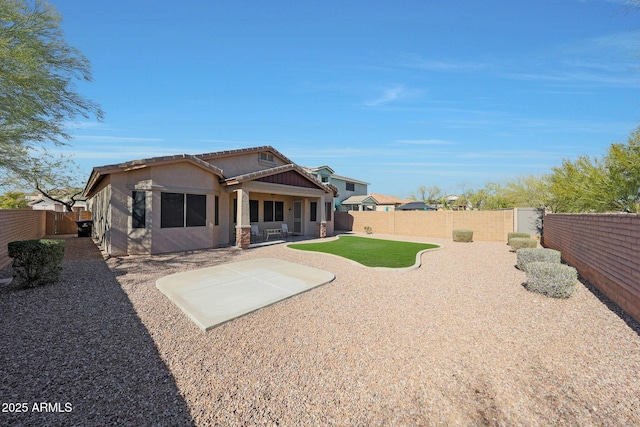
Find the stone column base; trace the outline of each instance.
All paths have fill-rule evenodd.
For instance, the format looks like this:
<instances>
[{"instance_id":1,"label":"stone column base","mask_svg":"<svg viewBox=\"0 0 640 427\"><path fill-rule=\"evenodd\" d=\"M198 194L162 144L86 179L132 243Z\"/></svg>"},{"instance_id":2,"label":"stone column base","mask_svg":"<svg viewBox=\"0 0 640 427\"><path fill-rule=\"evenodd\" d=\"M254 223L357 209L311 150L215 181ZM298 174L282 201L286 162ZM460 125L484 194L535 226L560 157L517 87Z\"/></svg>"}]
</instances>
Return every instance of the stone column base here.
<instances>
[{"instance_id":1,"label":"stone column base","mask_svg":"<svg viewBox=\"0 0 640 427\"><path fill-rule=\"evenodd\" d=\"M251 241L251 226L236 226L236 245L238 248L245 249L249 248Z\"/></svg>"},{"instance_id":2,"label":"stone column base","mask_svg":"<svg viewBox=\"0 0 640 427\"><path fill-rule=\"evenodd\" d=\"M326 222L320 222L322 223L318 224L318 237L321 238L325 238L327 235L327 231Z\"/></svg>"}]
</instances>

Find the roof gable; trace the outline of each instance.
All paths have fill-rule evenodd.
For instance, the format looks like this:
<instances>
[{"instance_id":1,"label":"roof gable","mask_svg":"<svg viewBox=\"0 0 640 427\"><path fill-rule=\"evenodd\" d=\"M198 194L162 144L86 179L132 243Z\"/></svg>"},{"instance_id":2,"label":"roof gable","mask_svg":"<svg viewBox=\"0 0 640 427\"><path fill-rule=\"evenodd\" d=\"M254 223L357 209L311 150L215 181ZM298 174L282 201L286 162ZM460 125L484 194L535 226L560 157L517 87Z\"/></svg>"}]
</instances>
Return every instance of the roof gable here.
<instances>
[{"instance_id":1,"label":"roof gable","mask_svg":"<svg viewBox=\"0 0 640 427\"><path fill-rule=\"evenodd\" d=\"M257 147L254 147L214 152L195 155L197 157L209 161L217 159L215 158L231 157L240 155L244 154L264 152L268 152L279 158L283 162L287 164L291 164L295 162L293 162L277 150L271 146L261 146Z\"/></svg>"},{"instance_id":2,"label":"roof gable","mask_svg":"<svg viewBox=\"0 0 640 427\"><path fill-rule=\"evenodd\" d=\"M370 195L358 195L354 196L351 196L341 202L341 204L346 205L358 205L367 203L374 204L378 204L377 200L373 197Z\"/></svg>"},{"instance_id":3,"label":"roof gable","mask_svg":"<svg viewBox=\"0 0 640 427\"><path fill-rule=\"evenodd\" d=\"M83 192L83 196L87 196L99 182L104 177L115 173L119 173L151 167L178 163L183 162L187 162L206 170L222 178L223 174L221 169L195 156L186 154L157 157L126 162L118 164L109 165L98 167L94 167Z\"/></svg>"},{"instance_id":4,"label":"roof gable","mask_svg":"<svg viewBox=\"0 0 640 427\"><path fill-rule=\"evenodd\" d=\"M224 179L223 184L228 185L234 185L249 181L256 181L310 188L318 188L328 193L337 194L337 189L333 186L324 184L295 164L288 164L281 166L275 167Z\"/></svg>"},{"instance_id":5,"label":"roof gable","mask_svg":"<svg viewBox=\"0 0 640 427\"><path fill-rule=\"evenodd\" d=\"M393 196L389 196L381 194L376 193L372 193L371 196L375 198L379 205L380 205L402 204L411 202L411 200L403 200L399 198Z\"/></svg>"}]
</instances>

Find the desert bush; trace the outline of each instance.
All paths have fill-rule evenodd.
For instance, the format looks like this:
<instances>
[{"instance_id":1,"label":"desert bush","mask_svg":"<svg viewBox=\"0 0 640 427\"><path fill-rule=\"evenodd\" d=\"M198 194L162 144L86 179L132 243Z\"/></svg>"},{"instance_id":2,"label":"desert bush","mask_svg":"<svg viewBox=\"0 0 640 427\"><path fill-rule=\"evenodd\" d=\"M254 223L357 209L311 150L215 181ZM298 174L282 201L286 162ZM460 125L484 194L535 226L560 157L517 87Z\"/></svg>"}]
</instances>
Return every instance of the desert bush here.
<instances>
[{"instance_id":1,"label":"desert bush","mask_svg":"<svg viewBox=\"0 0 640 427\"><path fill-rule=\"evenodd\" d=\"M372 234L373 232L372 227L368 226L366 226L365 225L364 230L367 234Z\"/></svg>"},{"instance_id":2,"label":"desert bush","mask_svg":"<svg viewBox=\"0 0 640 427\"><path fill-rule=\"evenodd\" d=\"M526 288L531 291L540 293L555 298L568 298L574 293L577 281L577 272L575 268L563 264L540 262L532 262L527 265L527 279Z\"/></svg>"},{"instance_id":3,"label":"desert bush","mask_svg":"<svg viewBox=\"0 0 640 427\"><path fill-rule=\"evenodd\" d=\"M16 241L8 243L8 255L13 259L12 264L14 275L20 279L26 287L33 287L57 281L62 270L62 261L64 256L65 246L65 240L43 239L33 240Z\"/></svg>"},{"instance_id":4,"label":"desert bush","mask_svg":"<svg viewBox=\"0 0 640 427\"><path fill-rule=\"evenodd\" d=\"M521 271L526 271L526 265L532 262L541 262L554 263L558 264L561 263L561 253L556 250L544 248L524 248L516 250L517 258L517 266Z\"/></svg>"},{"instance_id":5,"label":"desert bush","mask_svg":"<svg viewBox=\"0 0 640 427\"><path fill-rule=\"evenodd\" d=\"M473 236L473 232L472 230L460 229L454 229L452 232L454 242L472 242Z\"/></svg>"},{"instance_id":6,"label":"desert bush","mask_svg":"<svg viewBox=\"0 0 640 427\"><path fill-rule=\"evenodd\" d=\"M538 243L537 240L528 238L512 238L510 241L510 245L512 250L515 251L525 248L536 248Z\"/></svg>"},{"instance_id":7,"label":"desert bush","mask_svg":"<svg viewBox=\"0 0 640 427\"><path fill-rule=\"evenodd\" d=\"M532 236L528 233L514 232L509 232L508 235L508 245L511 245L511 239L516 238L525 238L530 239L531 237Z\"/></svg>"}]
</instances>

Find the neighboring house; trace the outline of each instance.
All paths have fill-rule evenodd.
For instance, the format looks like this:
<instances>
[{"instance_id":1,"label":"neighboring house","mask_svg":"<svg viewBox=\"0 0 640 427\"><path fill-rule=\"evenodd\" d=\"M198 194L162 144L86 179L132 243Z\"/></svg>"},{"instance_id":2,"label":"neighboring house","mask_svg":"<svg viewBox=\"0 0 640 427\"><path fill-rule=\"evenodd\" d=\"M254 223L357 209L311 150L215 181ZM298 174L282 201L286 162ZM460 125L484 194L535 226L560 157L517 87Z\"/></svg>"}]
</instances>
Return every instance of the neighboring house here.
<instances>
[{"instance_id":1,"label":"neighboring house","mask_svg":"<svg viewBox=\"0 0 640 427\"><path fill-rule=\"evenodd\" d=\"M266 229L279 229L284 223L293 234L322 237L333 233L333 199L338 192L333 186L325 185L272 147L265 146L195 155L182 155L159 157L94 168L84 190L94 220L93 235L109 255L150 254L218 247L233 244L242 248L249 248L252 224L262 232Z\"/></svg>"},{"instance_id":2,"label":"neighboring house","mask_svg":"<svg viewBox=\"0 0 640 427\"><path fill-rule=\"evenodd\" d=\"M400 206L411 201L402 199L392 196L383 195L383 194L374 193L370 195L377 201L376 211L394 211Z\"/></svg>"},{"instance_id":3,"label":"neighboring house","mask_svg":"<svg viewBox=\"0 0 640 427\"><path fill-rule=\"evenodd\" d=\"M392 211L401 205L408 202L407 200L403 200L395 197L374 193L375 194L365 195L351 196L346 199L342 200L341 205L342 209L348 211Z\"/></svg>"},{"instance_id":4,"label":"neighboring house","mask_svg":"<svg viewBox=\"0 0 640 427\"><path fill-rule=\"evenodd\" d=\"M341 205L341 209L347 211L372 211L376 210L377 203L376 199L369 195L360 195L356 196L351 196L346 199L342 200Z\"/></svg>"},{"instance_id":5,"label":"neighboring house","mask_svg":"<svg viewBox=\"0 0 640 427\"><path fill-rule=\"evenodd\" d=\"M31 197L32 200L28 203L32 210L45 210L57 212L67 212L65 205L59 202L53 200L43 195L39 195L35 197ZM80 212L86 210L86 201L76 201L71 209L75 212Z\"/></svg>"},{"instance_id":6,"label":"neighboring house","mask_svg":"<svg viewBox=\"0 0 640 427\"><path fill-rule=\"evenodd\" d=\"M434 205L429 205L419 201L412 201L405 204L398 206L395 210L406 211L434 211L438 210L438 207Z\"/></svg>"},{"instance_id":7,"label":"neighboring house","mask_svg":"<svg viewBox=\"0 0 640 427\"><path fill-rule=\"evenodd\" d=\"M338 194L334 199L335 210L340 211L344 211L349 210L342 205L343 200L353 196L367 195L368 189L368 183L348 177L338 175L328 166L318 166L320 167L308 168L304 168L310 173L322 182L331 185L337 189Z\"/></svg>"},{"instance_id":8,"label":"neighboring house","mask_svg":"<svg viewBox=\"0 0 640 427\"><path fill-rule=\"evenodd\" d=\"M462 202L458 199L461 199L461 196L454 194L445 196L444 201L446 202L450 209L455 210L472 210L472 205L468 202Z\"/></svg>"}]
</instances>

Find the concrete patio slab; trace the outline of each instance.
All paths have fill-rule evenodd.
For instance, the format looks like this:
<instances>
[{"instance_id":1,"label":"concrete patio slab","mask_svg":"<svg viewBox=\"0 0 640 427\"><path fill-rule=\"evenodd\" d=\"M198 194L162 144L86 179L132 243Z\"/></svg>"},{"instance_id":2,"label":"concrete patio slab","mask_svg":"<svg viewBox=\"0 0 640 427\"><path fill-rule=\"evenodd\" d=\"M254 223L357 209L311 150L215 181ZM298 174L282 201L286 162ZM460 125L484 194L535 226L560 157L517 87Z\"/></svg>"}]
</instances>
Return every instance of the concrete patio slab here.
<instances>
[{"instance_id":1,"label":"concrete patio slab","mask_svg":"<svg viewBox=\"0 0 640 427\"><path fill-rule=\"evenodd\" d=\"M278 259L268 258L256 259L168 275L156 281L156 287L173 302L202 329L206 331L220 324L310 289L331 282L335 277L333 273Z\"/></svg>"}]
</instances>

